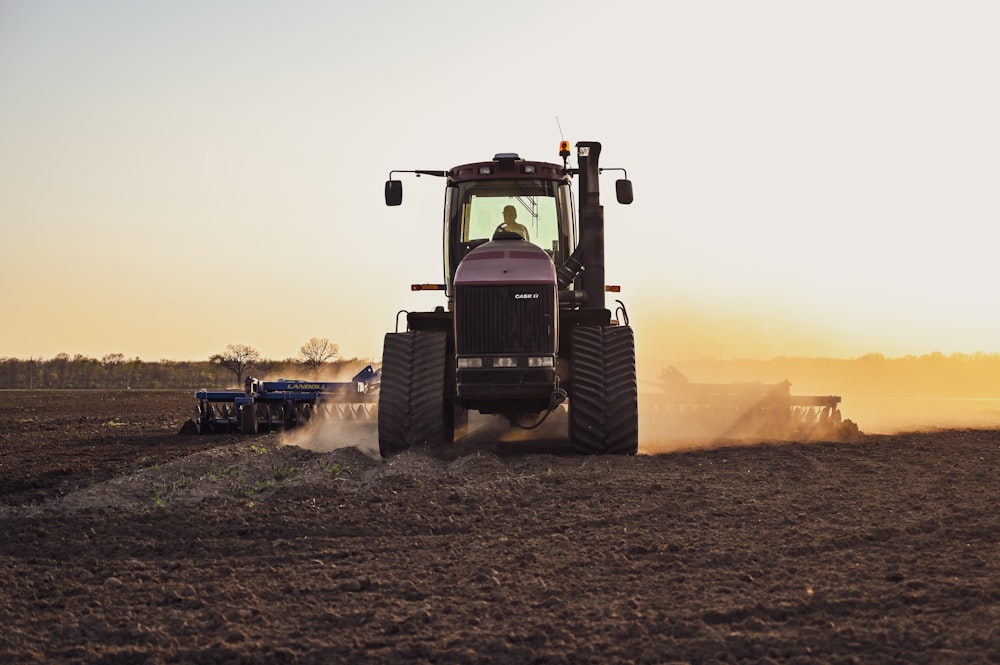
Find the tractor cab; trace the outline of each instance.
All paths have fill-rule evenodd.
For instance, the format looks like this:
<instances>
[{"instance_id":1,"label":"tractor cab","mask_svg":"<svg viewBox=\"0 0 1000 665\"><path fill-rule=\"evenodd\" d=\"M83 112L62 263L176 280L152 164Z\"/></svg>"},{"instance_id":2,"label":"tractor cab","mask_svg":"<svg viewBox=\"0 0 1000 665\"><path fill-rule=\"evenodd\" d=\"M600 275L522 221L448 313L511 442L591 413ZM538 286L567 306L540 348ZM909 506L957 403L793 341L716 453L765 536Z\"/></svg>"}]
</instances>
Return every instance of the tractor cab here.
<instances>
[{"instance_id":1,"label":"tractor cab","mask_svg":"<svg viewBox=\"0 0 1000 665\"><path fill-rule=\"evenodd\" d=\"M569 177L562 166L541 162L526 162L513 153L497 154L493 161L465 165L453 168L448 173L444 210L444 275L449 298L453 295L455 274L459 264L469 252L491 241L523 239L542 249L556 266L563 265L576 247L576 223Z\"/></svg>"}]
</instances>

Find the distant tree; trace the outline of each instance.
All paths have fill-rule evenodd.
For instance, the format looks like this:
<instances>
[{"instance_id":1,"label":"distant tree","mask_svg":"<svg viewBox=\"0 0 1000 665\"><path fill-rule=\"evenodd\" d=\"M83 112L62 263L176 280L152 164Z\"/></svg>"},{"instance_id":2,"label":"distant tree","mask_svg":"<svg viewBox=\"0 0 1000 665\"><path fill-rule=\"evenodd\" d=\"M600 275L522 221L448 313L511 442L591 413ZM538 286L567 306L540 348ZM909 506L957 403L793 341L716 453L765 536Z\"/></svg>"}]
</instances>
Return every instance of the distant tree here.
<instances>
[{"instance_id":1,"label":"distant tree","mask_svg":"<svg viewBox=\"0 0 1000 665\"><path fill-rule=\"evenodd\" d=\"M68 388L68 378L70 367L70 356L66 353L59 353L49 362L55 381L52 387L64 388Z\"/></svg>"},{"instance_id":2,"label":"distant tree","mask_svg":"<svg viewBox=\"0 0 1000 665\"><path fill-rule=\"evenodd\" d=\"M127 366L129 371L126 387L132 387L140 383L143 366L143 361L137 355L135 358L128 362Z\"/></svg>"},{"instance_id":3,"label":"distant tree","mask_svg":"<svg viewBox=\"0 0 1000 665\"><path fill-rule=\"evenodd\" d=\"M124 362L125 358L123 354L119 353L114 353L103 356L100 361L103 368L107 371L109 380L109 385L115 385L115 379L120 365Z\"/></svg>"},{"instance_id":4,"label":"distant tree","mask_svg":"<svg viewBox=\"0 0 1000 665\"><path fill-rule=\"evenodd\" d=\"M231 372L236 376L237 385L242 386L244 377L251 370L257 366L260 361L260 355L258 351L249 345L239 344L229 344L224 353L212 355L209 361Z\"/></svg>"},{"instance_id":5,"label":"distant tree","mask_svg":"<svg viewBox=\"0 0 1000 665\"><path fill-rule=\"evenodd\" d=\"M326 338L317 338L313 337L305 344L300 349L299 356L301 363L311 370L317 373L326 363L326 362L339 356L339 349L337 344L333 344Z\"/></svg>"},{"instance_id":6,"label":"distant tree","mask_svg":"<svg viewBox=\"0 0 1000 665\"><path fill-rule=\"evenodd\" d=\"M76 353L71 362L73 369L73 383L75 388L96 388L100 366L99 362L95 359L84 356Z\"/></svg>"}]
</instances>

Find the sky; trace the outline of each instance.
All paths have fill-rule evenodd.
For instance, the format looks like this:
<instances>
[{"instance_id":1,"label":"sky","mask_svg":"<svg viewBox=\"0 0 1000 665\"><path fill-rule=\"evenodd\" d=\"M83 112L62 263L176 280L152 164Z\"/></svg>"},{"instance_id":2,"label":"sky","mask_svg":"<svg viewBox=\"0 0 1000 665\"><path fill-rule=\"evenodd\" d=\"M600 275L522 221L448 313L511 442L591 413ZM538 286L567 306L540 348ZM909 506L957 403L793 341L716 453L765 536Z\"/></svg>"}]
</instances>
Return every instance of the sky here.
<instances>
[{"instance_id":1,"label":"sky","mask_svg":"<svg viewBox=\"0 0 1000 665\"><path fill-rule=\"evenodd\" d=\"M395 330L397 311L444 304L438 292L410 293L410 283L441 281L441 178L404 176L404 205L385 207L383 185L392 169L444 169L507 152L558 163L558 140L603 142L601 166L626 168L636 203L622 207L613 200L613 173L603 175L608 282L620 284L641 361L661 367L684 358L758 358L1000 352L1000 309L997 305L1000 237L1000 6L994 2L901 0L630 2L515 0L506 3L422 2L0 0L0 313L0 357L121 354L144 359L203 360L233 344L250 344L268 359L290 358L312 337L329 338L345 357L380 358L383 334Z\"/></svg>"}]
</instances>

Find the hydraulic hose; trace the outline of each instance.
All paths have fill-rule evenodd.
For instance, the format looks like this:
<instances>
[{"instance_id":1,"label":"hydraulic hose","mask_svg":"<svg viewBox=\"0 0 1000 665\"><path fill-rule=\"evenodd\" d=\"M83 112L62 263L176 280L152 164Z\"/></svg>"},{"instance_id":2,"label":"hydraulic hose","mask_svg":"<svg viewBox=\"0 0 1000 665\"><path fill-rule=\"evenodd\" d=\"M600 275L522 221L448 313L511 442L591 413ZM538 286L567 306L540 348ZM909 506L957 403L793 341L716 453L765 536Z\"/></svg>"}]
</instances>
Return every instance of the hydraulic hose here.
<instances>
[{"instance_id":1,"label":"hydraulic hose","mask_svg":"<svg viewBox=\"0 0 1000 665\"><path fill-rule=\"evenodd\" d=\"M583 265L577 255L581 253L581 248L578 247L562 266L557 269L557 284L560 291L566 290L583 269Z\"/></svg>"},{"instance_id":2,"label":"hydraulic hose","mask_svg":"<svg viewBox=\"0 0 1000 665\"><path fill-rule=\"evenodd\" d=\"M524 430L533 430L540 426L548 417L553 412L568 398L568 394L561 388L557 385L551 396L550 404L547 410L538 421L531 425L522 425L517 418L511 419L512 425Z\"/></svg>"}]
</instances>

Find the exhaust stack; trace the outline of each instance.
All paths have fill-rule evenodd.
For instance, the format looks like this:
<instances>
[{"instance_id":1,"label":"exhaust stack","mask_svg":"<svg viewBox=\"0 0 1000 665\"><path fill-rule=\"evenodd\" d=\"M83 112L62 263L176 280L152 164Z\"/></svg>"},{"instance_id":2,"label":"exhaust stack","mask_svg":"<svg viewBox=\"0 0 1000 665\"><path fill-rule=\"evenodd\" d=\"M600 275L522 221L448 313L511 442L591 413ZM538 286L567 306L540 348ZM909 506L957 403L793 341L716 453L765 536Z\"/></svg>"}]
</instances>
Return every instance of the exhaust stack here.
<instances>
[{"instance_id":1,"label":"exhaust stack","mask_svg":"<svg viewBox=\"0 0 1000 665\"><path fill-rule=\"evenodd\" d=\"M577 251L574 255L581 254L577 259L583 266L582 272L577 278L576 288L583 291L585 302L585 307L589 309L605 309L605 299L604 211L600 201L599 170L600 142L577 142L577 158L579 170L579 221L580 239Z\"/></svg>"}]
</instances>

